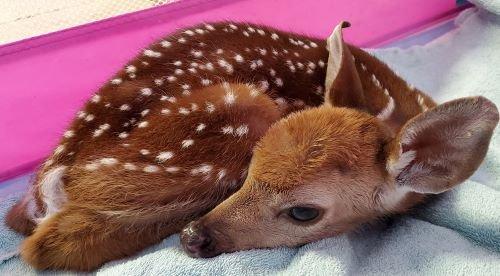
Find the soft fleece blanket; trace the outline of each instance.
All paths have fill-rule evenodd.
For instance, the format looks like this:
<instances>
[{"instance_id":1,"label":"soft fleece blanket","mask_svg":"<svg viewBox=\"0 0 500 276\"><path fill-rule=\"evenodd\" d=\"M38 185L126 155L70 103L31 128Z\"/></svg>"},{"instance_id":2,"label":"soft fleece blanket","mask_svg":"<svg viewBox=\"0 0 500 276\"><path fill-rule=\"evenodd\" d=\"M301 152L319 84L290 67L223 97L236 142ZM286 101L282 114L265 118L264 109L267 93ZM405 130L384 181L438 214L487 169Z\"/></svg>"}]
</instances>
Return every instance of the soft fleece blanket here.
<instances>
[{"instance_id":1,"label":"soft fleece blanket","mask_svg":"<svg viewBox=\"0 0 500 276\"><path fill-rule=\"evenodd\" d=\"M108 275L223 275L274 274L299 275L404 275L424 274L429 275L443 274L452 275L499 275L500 269L500 133L497 129L486 160L478 172L461 186L435 199L410 215L395 218L387 222L361 229L357 232L323 240L297 248L281 248L269 250L255 250L226 254L210 259L191 259L181 251L177 234L131 258L107 264L94 273ZM484 95L500 106L500 17L493 12L500 12L500 1L478 1L479 5L491 11L472 9L463 12L456 20L456 30L423 46L415 46L404 50L395 48L372 50L374 54L389 64L414 85L429 93L439 102L470 95ZM0 223L0 275L24 275L37 273L14 255L22 238ZM0 217L2 221L6 211L19 195L0 199Z\"/></svg>"}]
</instances>

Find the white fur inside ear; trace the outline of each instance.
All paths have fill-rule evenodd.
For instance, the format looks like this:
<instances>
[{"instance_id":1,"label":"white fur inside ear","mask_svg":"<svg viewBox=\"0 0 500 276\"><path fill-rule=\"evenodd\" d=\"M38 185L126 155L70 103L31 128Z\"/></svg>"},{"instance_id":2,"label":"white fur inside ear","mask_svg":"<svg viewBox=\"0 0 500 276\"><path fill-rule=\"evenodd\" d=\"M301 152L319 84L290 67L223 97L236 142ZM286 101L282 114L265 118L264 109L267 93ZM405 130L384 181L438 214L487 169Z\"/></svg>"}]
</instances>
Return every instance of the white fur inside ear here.
<instances>
[{"instance_id":1,"label":"white fur inside ear","mask_svg":"<svg viewBox=\"0 0 500 276\"><path fill-rule=\"evenodd\" d=\"M387 170L391 176L395 177L399 175L403 169L407 166L415 159L416 155L416 151L412 150L402 153L401 150L399 156L395 159L389 159L387 162L386 166Z\"/></svg>"},{"instance_id":2,"label":"white fur inside ear","mask_svg":"<svg viewBox=\"0 0 500 276\"><path fill-rule=\"evenodd\" d=\"M39 185L42 200L45 206L45 214L43 218L38 218L36 222L39 223L41 222L50 216L58 212L62 206L67 200L67 196L64 190L64 184L62 180L67 166L59 166L48 171L43 177Z\"/></svg>"},{"instance_id":3,"label":"white fur inside ear","mask_svg":"<svg viewBox=\"0 0 500 276\"><path fill-rule=\"evenodd\" d=\"M333 82L337 76L340 70L342 61L343 53L343 48L342 27L343 23L341 23L336 26L334 30L327 40L327 48L329 53L325 83L325 91L328 92L333 84ZM329 93L326 93L325 97L328 97ZM326 103L330 102L327 98Z\"/></svg>"}]
</instances>

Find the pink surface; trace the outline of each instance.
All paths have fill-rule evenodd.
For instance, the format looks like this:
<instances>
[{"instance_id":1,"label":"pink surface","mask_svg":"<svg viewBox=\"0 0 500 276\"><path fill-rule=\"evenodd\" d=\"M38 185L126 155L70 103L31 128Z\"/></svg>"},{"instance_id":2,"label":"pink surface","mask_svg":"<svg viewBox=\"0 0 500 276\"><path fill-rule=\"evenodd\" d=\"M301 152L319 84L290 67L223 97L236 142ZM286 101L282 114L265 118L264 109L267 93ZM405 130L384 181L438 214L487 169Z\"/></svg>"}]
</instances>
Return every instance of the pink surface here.
<instances>
[{"instance_id":1,"label":"pink surface","mask_svg":"<svg viewBox=\"0 0 500 276\"><path fill-rule=\"evenodd\" d=\"M458 12L452 0L408 0L404 1L384 0L317 0L313 1L295 0L211 0L186 0L177 3L103 21L0 47L0 123L0 180L16 175L32 168L44 157L48 155L58 140L65 127L85 100L142 48L154 40L179 28L204 21L230 20L251 22L274 26L280 29L303 33L319 37L326 37L340 20L349 20L353 26L346 33L347 40L361 46L374 46L397 37L413 32Z\"/></svg>"}]
</instances>

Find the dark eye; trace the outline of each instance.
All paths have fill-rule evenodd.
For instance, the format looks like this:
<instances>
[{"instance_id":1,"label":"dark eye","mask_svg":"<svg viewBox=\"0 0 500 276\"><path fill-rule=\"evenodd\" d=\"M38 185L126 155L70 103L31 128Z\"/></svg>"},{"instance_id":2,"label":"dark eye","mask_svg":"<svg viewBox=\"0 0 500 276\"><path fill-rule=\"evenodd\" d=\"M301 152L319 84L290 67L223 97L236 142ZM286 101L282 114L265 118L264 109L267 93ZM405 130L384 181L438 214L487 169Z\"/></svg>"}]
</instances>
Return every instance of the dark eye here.
<instances>
[{"instance_id":1,"label":"dark eye","mask_svg":"<svg viewBox=\"0 0 500 276\"><path fill-rule=\"evenodd\" d=\"M294 207L290 209L289 210L289 216L293 219L302 222L309 221L315 219L319 214L319 210L314 208L308 207Z\"/></svg>"}]
</instances>

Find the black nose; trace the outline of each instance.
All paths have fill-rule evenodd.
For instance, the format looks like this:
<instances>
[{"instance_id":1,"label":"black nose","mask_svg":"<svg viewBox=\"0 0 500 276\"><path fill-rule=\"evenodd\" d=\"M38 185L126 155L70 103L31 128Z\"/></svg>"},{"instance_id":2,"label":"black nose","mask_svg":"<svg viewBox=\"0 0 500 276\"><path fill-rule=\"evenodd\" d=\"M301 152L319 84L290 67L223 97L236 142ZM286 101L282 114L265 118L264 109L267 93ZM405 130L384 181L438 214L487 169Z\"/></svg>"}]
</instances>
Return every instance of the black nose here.
<instances>
[{"instance_id":1,"label":"black nose","mask_svg":"<svg viewBox=\"0 0 500 276\"><path fill-rule=\"evenodd\" d=\"M182 246L187 253L192 257L210 257L214 255L214 243L210 235L208 230L202 224L197 221L193 221L186 226L182 231L180 237Z\"/></svg>"}]
</instances>

